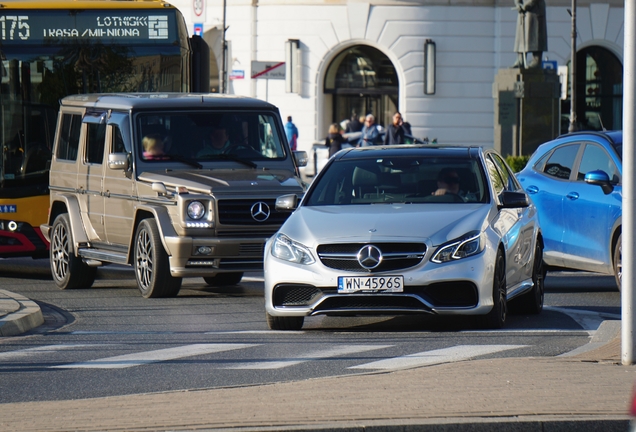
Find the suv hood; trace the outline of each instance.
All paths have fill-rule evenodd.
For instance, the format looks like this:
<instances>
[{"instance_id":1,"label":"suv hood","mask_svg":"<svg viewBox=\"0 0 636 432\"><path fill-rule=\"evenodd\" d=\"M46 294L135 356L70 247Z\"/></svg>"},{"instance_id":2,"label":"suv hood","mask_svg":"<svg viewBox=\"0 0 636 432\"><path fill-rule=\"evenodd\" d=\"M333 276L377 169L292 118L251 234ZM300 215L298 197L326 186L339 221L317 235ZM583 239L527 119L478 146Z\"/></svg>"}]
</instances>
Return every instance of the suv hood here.
<instances>
[{"instance_id":1,"label":"suv hood","mask_svg":"<svg viewBox=\"0 0 636 432\"><path fill-rule=\"evenodd\" d=\"M278 191L282 194L298 192L294 189L302 191L303 187L299 179L291 172L287 170L232 169L199 169L195 170L180 170L176 171L168 170L142 172L138 177L139 181L149 183L162 182L167 188L186 187L189 191L206 194L221 193L227 190L233 193L242 192L253 192L257 187L259 191Z\"/></svg>"}]
</instances>

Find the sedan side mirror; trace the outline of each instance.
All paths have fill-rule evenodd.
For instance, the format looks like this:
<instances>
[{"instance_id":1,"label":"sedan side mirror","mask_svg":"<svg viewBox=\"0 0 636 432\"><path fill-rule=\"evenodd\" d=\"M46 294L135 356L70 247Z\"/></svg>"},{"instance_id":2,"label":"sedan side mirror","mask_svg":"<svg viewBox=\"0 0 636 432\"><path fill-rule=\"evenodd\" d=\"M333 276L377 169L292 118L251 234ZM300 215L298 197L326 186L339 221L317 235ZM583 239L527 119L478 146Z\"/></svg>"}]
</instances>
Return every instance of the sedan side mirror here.
<instances>
[{"instance_id":1,"label":"sedan side mirror","mask_svg":"<svg viewBox=\"0 0 636 432\"><path fill-rule=\"evenodd\" d=\"M529 202L528 197L525 193L521 192L503 191L499 197L501 203L500 208L524 208L529 206Z\"/></svg>"},{"instance_id":2,"label":"sedan side mirror","mask_svg":"<svg viewBox=\"0 0 636 432\"><path fill-rule=\"evenodd\" d=\"M606 195L612 192L615 187L612 185L608 174L602 170L595 170L587 173L584 178L585 183L600 186Z\"/></svg>"}]
</instances>

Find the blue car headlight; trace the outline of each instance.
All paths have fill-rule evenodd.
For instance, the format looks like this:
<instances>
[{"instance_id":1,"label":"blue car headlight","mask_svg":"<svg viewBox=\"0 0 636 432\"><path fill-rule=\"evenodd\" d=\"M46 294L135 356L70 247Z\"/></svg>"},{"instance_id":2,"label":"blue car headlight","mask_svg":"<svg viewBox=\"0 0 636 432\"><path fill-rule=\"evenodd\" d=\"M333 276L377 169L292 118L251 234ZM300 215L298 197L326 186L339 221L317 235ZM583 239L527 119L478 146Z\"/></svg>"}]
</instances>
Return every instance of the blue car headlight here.
<instances>
[{"instance_id":1,"label":"blue car headlight","mask_svg":"<svg viewBox=\"0 0 636 432\"><path fill-rule=\"evenodd\" d=\"M461 237L445 244L439 247L437 251L431 259L432 262L437 263L443 263L464 258L478 254L484 250L484 243L482 239L482 234L477 231L473 231Z\"/></svg>"},{"instance_id":2,"label":"blue car headlight","mask_svg":"<svg viewBox=\"0 0 636 432\"><path fill-rule=\"evenodd\" d=\"M301 244L292 240L284 234L277 234L272 243L271 250L271 254L275 257L287 261L295 263L308 265L314 263L315 261L311 253L308 248Z\"/></svg>"}]
</instances>

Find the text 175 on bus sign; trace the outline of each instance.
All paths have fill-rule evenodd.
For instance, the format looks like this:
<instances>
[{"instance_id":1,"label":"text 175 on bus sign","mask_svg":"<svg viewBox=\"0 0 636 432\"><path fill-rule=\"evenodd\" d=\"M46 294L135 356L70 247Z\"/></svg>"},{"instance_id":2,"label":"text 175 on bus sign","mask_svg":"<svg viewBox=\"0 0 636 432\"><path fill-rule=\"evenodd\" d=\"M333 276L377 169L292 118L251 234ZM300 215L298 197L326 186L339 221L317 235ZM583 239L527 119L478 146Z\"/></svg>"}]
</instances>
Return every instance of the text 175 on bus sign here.
<instances>
[{"instance_id":1,"label":"text 175 on bus sign","mask_svg":"<svg viewBox=\"0 0 636 432\"><path fill-rule=\"evenodd\" d=\"M1 205L0 208L0 213L16 213L17 211L17 205Z\"/></svg>"}]
</instances>

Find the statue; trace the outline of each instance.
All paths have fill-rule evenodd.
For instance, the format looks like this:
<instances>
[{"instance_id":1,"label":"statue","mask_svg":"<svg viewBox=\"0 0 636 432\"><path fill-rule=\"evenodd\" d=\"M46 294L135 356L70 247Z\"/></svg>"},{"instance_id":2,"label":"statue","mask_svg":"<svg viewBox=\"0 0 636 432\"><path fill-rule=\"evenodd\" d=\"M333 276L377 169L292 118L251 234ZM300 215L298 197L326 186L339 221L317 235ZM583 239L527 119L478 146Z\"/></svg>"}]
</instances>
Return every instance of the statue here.
<instances>
[{"instance_id":1,"label":"statue","mask_svg":"<svg viewBox=\"0 0 636 432\"><path fill-rule=\"evenodd\" d=\"M515 9L518 13L516 33L514 47L514 52L518 52L518 57L512 68L537 68L541 67L542 53L547 50L547 40L546 7L545 0L515 0ZM526 56L530 51L533 56L532 61L526 66Z\"/></svg>"}]
</instances>

